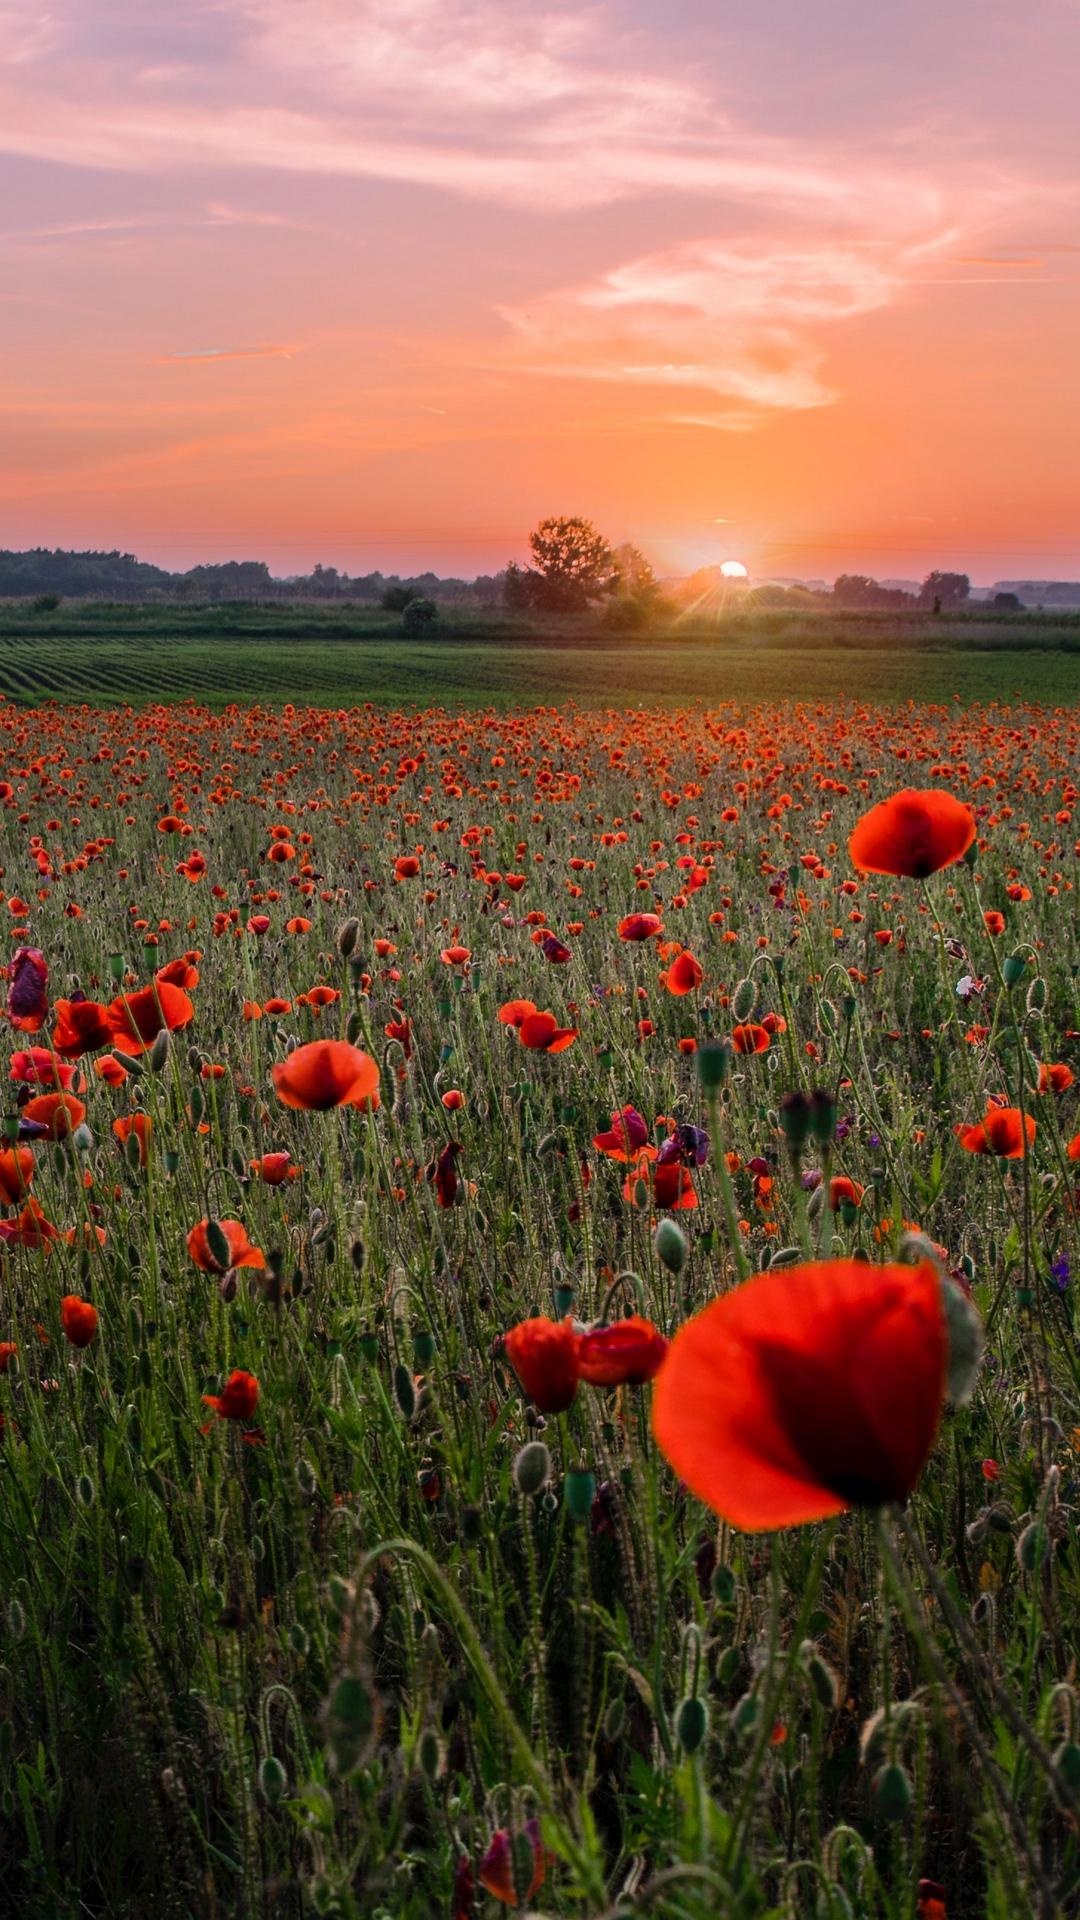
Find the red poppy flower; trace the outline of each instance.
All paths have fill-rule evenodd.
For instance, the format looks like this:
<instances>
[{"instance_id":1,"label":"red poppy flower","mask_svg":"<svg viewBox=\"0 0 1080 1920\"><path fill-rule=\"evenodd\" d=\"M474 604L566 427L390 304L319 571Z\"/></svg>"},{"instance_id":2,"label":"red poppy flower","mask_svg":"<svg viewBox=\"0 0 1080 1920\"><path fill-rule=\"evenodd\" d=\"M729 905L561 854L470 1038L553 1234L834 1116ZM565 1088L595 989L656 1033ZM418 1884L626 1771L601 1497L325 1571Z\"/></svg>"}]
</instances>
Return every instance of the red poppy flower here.
<instances>
[{"instance_id":1,"label":"red poppy flower","mask_svg":"<svg viewBox=\"0 0 1080 1920\"><path fill-rule=\"evenodd\" d=\"M397 880L402 881L417 877L420 871L420 863L418 858L414 856L403 856L396 859L394 865L394 872Z\"/></svg>"},{"instance_id":2,"label":"red poppy flower","mask_svg":"<svg viewBox=\"0 0 1080 1920\"><path fill-rule=\"evenodd\" d=\"M975 840L976 825L972 810L946 791L906 789L875 805L859 821L849 841L849 855L859 871L922 879L962 859Z\"/></svg>"},{"instance_id":3,"label":"red poppy flower","mask_svg":"<svg viewBox=\"0 0 1080 1920\"><path fill-rule=\"evenodd\" d=\"M143 1111L138 1111L133 1114L120 1117L113 1122L112 1131L122 1145L126 1145L129 1138L133 1137L138 1141L140 1167L145 1167L153 1131L153 1123L151 1117Z\"/></svg>"},{"instance_id":4,"label":"red poppy flower","mask_svg":"<svg viewBox=\"0 0 1080 1920\"><path fill-rule=\"evenodd\" d=\"M1016 1107L990 1107L979 1123L958 1125L953 1129L963 1148L972 1153L990 1155L1011 1159L1024 1158L1027 1150L1034 1142L1037 1130L1036 1120Z\"/></svg>"},{"instance_id":5,"label":"red poppy flower","mask_svg":"<svg viewBox=\"0 0 1080 1920\"><path fill-rule=\"evenodd\" d=\"M11 1053L10 1058L10 1080L29 1085L37 1085L56 1090L67 1090L72 1086L79 1074L78 1064L63 1062L50 1048L34 1046Z\"/></svg>"},{"instance_id":6,"label":"red poppy flower","mask_svg":"<svg viewBox=\"0 0 1080 1920\"><path fill-rule=\"evenodd\" d=\"M250 1163L251 1171L267 1185L275 1186L301 1178L301 1169L292 1163L290 1153L286 1151L272 1151L264 1154L258 1159Z\"/></svg>"},{"instance_id":7,"label":"red poppy flower","mask_svg":"<svg viewBox=\"0 0 1080 1920\"><path fill-rule=\"evenodd\" d=\"M379 1105L379 1069L375 1059L344 1041L318 1040L299 1047L272 1068L272 1080L278 1100L286 1106L298 1110L323 1111L347 1105L371 1112Z\"/></svg>"},{"instance_id":8,"label":"red poppy flower","mask_svg":"<svg viewBox=\"0 0 1080 1920\"><path fill-rule=\"evenodd\" d=\"M575 1397L580 1376L579 1340L570 1317L558 1322L539 1316L518 1324L505 1337L505 1351L526 1395L541 1412L561 1412L570 1406Z\"/></svg>"},{"instance_id":9,"label":"red poppy flower","mask_svg":"<svg viewBox=\"0 0 1080 1920\"><path fill-rule=\"evenodd\" d=\"M226 1420L247 1421L251 1419L259 1402L260 1385L256 1376L246 1370L236 1369L231 1372L219 1395L202 1395L203 1402L214 1410L220 1419Z\"/></svg>"},{"instance_id":10,"label":"red poppy flower","mask_svg":"<svg viewBox=\"0 0 1080 1920\"><path fill-rule=\"evenodd\" d=\"M1066 1155L1069 1160L1075 1162L1080 1161L1080 1132L1069 1140L1066 1147Z\"/></svg>"},{"instance_id":11,"label":"red poppy flower","mask_svg":"<svg viewBox=\"0 0 1080 1920\"><path fill-rule=\"evenodd\" d=\"M636 912L628 915L621 919L617 929L619 938L627 942L640 942L655 937L663 931L663 922L659 915L649 912Z\"/></svg>"},{"instance_id":12,"label":"red poppy flower","mask_svg":"<svg viewBox=\"0 0 1080 1920\"><path fill-rule=\"evenodd\" d=\"M59 1238L59 1230L48 1220L36 1199L31 1196L13 1221L0 1221L0 1237L6 1244L20 1246L33 1250L47 1250L51 1242Z\"/></svg>"},{"instance_id":13,"label":"red poppy flower","mask_svg":"<svg viewBox=\"0 0 1080 1920\"><path fill-rule=\"evenodd\" d=\"M436 1200L439 1207L447 1209L453 1206L459 1187L456 1160L462 1149L460 1144L451 1141L444 1146L429 1170L429 1176L435 1189Z\"/></svg>"},{"instance_id":14,"label":"red poppy flower","mask_svg":"<svg viewBox=\"0 0 1080 1920\"><path fill-rule=\"evenodd\" d=\"M24 1197L33 1177L35 1165L33 1152L27 1147L0 1147L0 1206L17 1206Z\"/></svg>"},{"instance_id":15,"label":"red poppy flower","mask_svg":"<svg viewBox=\"0 0 1080 1920\"><path fill-rule=\"evenodd\" d=\"M75 1295L68 1295L61 1300L60 1313L61 1327L65 1337L71 1345L79 1349L85 1349L93 1340L97 1332L98 1316L96 1308L89 1302Z\"/></svg>"},{"instance_id":16,"label":"red poppy flower","mask_svg":"<svg viewBox=\"0 0 1080 1920\"><path fill-rule=\"evenodd\" d=\"M127 1068L111 1052L97 1057L93 1064L93 1069L96 1076L109 1086L115 1088L125 1083L130 1076Z\"/></svg>"},{"instance_id":17,"label":"red poppy flower","mask_svg":"<svg viewBox=\"0 0 1080 1920\"><path fill-rule=\"evenodd\" d=\"M159 983L174 986L182 990L189 991L198 986L200 977L198 969L189 955L184 953L155 971L155 980Z\"/></svg>"},{"instance_id":18,"label":"red poppy flower","mask_svg":"<svg viewBox=\"0 0 1080 1920\"><path fill-rule=\"evenodd\" d=\"M82 1124L86 1111L85 1105L67 1091L34 1096L21 1110L21 1117L36 1129L43 1127L44 1131L39 1137L61 1141Z\"/></svg>"},{"instance_id":19,"label":"red poppy flower","mask_svg":"<svg viewBox=\"0 0 1080 1920\"><path fill-rule=\"evenodd\" d=\"M12 1359L18 1352L18 1343L11 1341L1 1341L0 1346L0 1375L7 1373Z\"/></svg>"},{"instance_id":20,"label":"red poppy flower","mask_svg":"<svg viewBox=\"0 0 1080 1920\"><path fill-rule=\"evenodd\" d=\"M770 1047L770 1035L768 1030L763 1024L753 1023L744 1023L734 1027L732 1034L732 1042L735 1053L741 1055L751 1055L763 1053Z\"/></svg>"},{"instance_id":21,"label":"red poppy flower","mask_svg":"<svg viewBox=\"0 0 1080 1920\"><path fill-rule=\"evenodd\" d=\"M48 967L40 950L29 947L20 947L15 952L8 973L7 1015L11 1025L19 1032L36 1033L44 1025L48 1012L47 984L48 980Z\"/></svg>"},{"instance_id":22,"label":"red poppy flower","mask_svg":"<svg viewBox=\"0 0 1080 1920\"><path fill-rule=\"evenodd\" d=\"M701 965L689 951L683 951L674 960L670 966L660 974L660 982L671 994L681 997L699 988L704 978L704 971Z\"/></svg>"},{"instance_id":23,"label":"red poppy flower","mask_svg":"<svg viewBox=\"0 0 1080 1920\"><path fill-rule=\"evenodd\" d=\"M440 956L443 963L449 966L463 966L471 959L471 949L459 944L454 944L442 950Z\"/></svg>"},{"instance_id":24,"label":"red poppy flower","mask_svg":"<svg viewBox=\"0 0 1080 1920\"><path fill-rule=\"evenodd\" d=\"M656 1149L648 1145L648 1127L643 1117L631 1104L611 1116L611 1128L594 1136L592 1145L608 1158L622 1162L636 1161L642 1157L655 1158Z\"/></svg>"},{"instance_id":25,"label":"red poppy flower","mask_svg":"<svg viewBox=\"0 0 1080 1920\"><path fill-rule=\"evenodd\" d=\"M560 1053L571 1047L578 1036L577 1029L560 1029L553 1014L547 1011L537 1011L526 1016L518 1026L519 1042L527 1048L551 1054Z\"/></svg>"},{"instance_id":26,"label":"red poppy flower","mask_svg":"<svg viewBox=\"0 0 1080 1920\"><path fill-rule=\"evenodd\" d=\"M659 1208L671 1211L698 1209L699 1202L689 1167L676 1158L657 1163L655 1153L652 1149L642 1149L622 1186L622 1196L629 1204L637 1204L639 1182L650 1186L653 1204Z\"/></svg>"},{"instance_id":27,"label":"red poppy flower","mask_svg":"<svg viewBox=\"0 0 1080 1920\"><path fill-rule=\"evenodd\" d=\"M209 1221L204 1218L188 1234L186 1244L191 1258L201 1271L219 1275L237 1268L264 1269L266 1264L264 1254L249 1242L246 1230L241 1222L234 1220L222 1220L217 1223L228 1247L228 1258L221 1262L210 1248L208 1233Z\"/></svg>"},{"instance_id":28,"label":"red poppy flower","mask_svg":"<svg viewBox=\"0 0 1080 1920\"><path fill-rule=\"evenodd\" d=\"M987 932L992 936L997 936L1004 933L1006 924L1004 915L998 910L985 910L983 916L984 922Z\"/></svg>"},{"instance_id":29,"label":"red poppy flower","mask_svg":"<svg viewBox=\"0 0 1080 1920\"><path fill-rule=\"evenodd\" d=\"M65 1060L76 1060L84 1054L112 1045L113 1033L110 1010L93 1000L62 999L55 1000L53 1011L56 1022L52 1036L52 1042L57 1054Z\"/></svg>"},{"instance_id":30,"label":"red poppy flower","mask_svg":"<svg viewBox=\"0 0 1080 1920\"><path fill-rule=\"evenodd\" d=\"M833 1212L839 1211L842 1206L847 1205L858 1208L861 1204L864 1196L864 1187L847 1176L839 1175L830 1179L828 1189L828 1205Z\"/></svg>"},{"instance_id":31,"label":"red poppy flower","mask_svg":"<svg viewBox=\"0 0 1080 1920\"><path fill-rule=\"evenodd\" d=\"M537 1012L536 1004L526 999L516 999L505 1003L498 1009L497 1018L501 1024L520 1029L525 1019Z\"/></svg>"},{"instance_id":32,"label":"red poppy flower","mask_svg":"<svg viewBox=\"0 0 1080 1920\"><path fill-rule=\"evenodd\" d=\"M606 1326L593 1327L579 1337L580 1378L590 1385L604 1387L626 1384L639 1385L655 1377L667 1351L668 1342L648 1319L635 1315Z\"/></svg>"},{"instance_id":33,"label":"red poppy flower","mask_svg":"<svg viewBox=\"0 0 1080 1920\"><path fill-rule=\"evenodd\" d=\"M113 1047L126 1054L138 1055L148 1050L162 1030L176 1031L184 1028L194 1019L194 1007L186 992L165 980L116 998L107 1009Z\"/></svg>"},{"instance_id":34,"label":"red poppy flower","mask_svg":"<svg viewBox=\"0 0 1080 1920\"><path fill-rule=\"evenodd\" d=\"M1052 1092L1059 1093L1067 1090L1074 1083L1074 1076L1071 1068L1065 1063L1042 1063L1039 1068L1038 1089L1040 1093Z\"/></svg>"},{"instance_id":35,"label":"red poppy flower","mask_svg":"<svg viewBox=\"0 0 1080 1920\"><path fill-rule=\"evenodd\" d=\"M547 1856L541 1839L538 1819L533 1818L526 1822L522 1832L531 1853L531 1873L527 1886L516 1887L514 1867L517 1855L510 1832L506 1829L498 1829L493 1835L479 1866L479 1880L486 1891L503 1904L516 1908L531 1901L543 1885L546 1874Z\"/></svg>"},{"instance_id":36,"label":"red poppy flower","mask_svg":"<svg viewBox=\"0 0 1080 1920\"><path fill-rule=\"evenodd\" d=\"M877 1267L851 1260L833 1260L763 1273L714 1301L676 1333L654 1389L653 1424L659 1447L692 1492L743 1531L761 1531L825 1518L852 1506L904 1501L912 1491L936 1437L946 1378L947 1338L940 1276L934 1265Z\"/></svg>"},{"instance_id":37,"label":"red poppy flower","mask_svg":"<svg viewBox=\"0 0 1080 1920\"><path fill-rule=\"evenodd\" d=\"M448 1111L459 1111L465 1106L464 1094L457 1088L445 1090L440 1096L443 1107Z\"/></svg>"}]
</instances>

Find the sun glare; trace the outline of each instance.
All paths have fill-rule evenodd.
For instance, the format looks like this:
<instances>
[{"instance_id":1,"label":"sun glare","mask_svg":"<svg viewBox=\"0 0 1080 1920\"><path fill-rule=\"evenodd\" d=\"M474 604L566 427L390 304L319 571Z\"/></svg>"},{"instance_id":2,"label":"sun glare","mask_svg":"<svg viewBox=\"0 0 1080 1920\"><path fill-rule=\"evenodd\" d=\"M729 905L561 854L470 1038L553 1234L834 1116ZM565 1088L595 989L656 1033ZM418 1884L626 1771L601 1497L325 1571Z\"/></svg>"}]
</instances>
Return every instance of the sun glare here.
<instances>
[{"instance_id":1,"label":"sun glare","mask_svg":"<svg viewBox=\"0 0 1080 1920\"><path fill-rule=\"evenodd\" d=\"M724 578L734 580L746 579L748 575L748 569L741 561L734 559L728 559L721 564L720 571Z\"/></svg>"}]
</instances>

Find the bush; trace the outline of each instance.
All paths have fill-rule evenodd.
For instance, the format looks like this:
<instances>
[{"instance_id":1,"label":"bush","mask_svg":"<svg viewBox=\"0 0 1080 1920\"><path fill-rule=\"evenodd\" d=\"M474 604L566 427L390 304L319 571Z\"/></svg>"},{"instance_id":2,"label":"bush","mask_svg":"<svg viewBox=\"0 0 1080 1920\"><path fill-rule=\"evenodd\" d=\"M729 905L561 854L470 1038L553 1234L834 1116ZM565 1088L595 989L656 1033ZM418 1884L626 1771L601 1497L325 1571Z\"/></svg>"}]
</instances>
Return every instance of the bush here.
<instances>
[{"instance_id":1,"label":"bush","mask_svg":"<svg viewBox=\"0 0 1080 1920\"><path fill-rule=\"evenodd\" d=\"M419 597L414 589L401 585L393 585L386 588L380 599L380 605L384 610L392 612L402 612Z\"/></svg>"},{"instance_id":2,"label":"bush","mask_svg":"<svg viewBox=\"0 0 1080 1920\"><path fill-rule=\"evenodd\" d=\"M61 606L61 596L54 592L44 592L39 594L32 600L30 610L34 615L54 612Z\"/></svg>"},{"instance_id":3,"label":"bush","mask_svg":"<svg viewBox=\"0 0 1080 1920\"><path fill-rule=\"evenodd\" d=\"M602 615L602 623L606 628L616 631L638 631L649 623L650 608L642 598L631 595L620 594L611 598L605 606Z\"/></svg>"},{"instance_id":4,"label":"bush","mask_svg":"<svg viewBox=\"0 0 1080 1920\"><path fill-rule=\"evenodd\" d=\"M424 598L413 598L404 609L402 619L403 630L406 634L415 635L429 631L437 622L439 617L438 607L432 600Z\"/></svg>"}]
</instances>

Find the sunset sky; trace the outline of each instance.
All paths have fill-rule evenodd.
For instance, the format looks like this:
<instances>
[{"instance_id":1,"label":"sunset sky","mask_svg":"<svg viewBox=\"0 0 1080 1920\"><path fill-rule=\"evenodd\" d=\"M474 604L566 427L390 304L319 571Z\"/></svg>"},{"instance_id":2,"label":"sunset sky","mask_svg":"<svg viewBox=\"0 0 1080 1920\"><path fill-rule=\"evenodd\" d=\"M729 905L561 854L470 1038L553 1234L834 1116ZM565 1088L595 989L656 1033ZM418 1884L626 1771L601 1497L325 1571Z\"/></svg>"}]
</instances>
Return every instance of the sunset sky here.
<instances>
[{"instance_id":1,"label":"sunset sky","mask_svg":"<svg viewBox=\"0 0 1080 1920\"><path fill-rule=\"evenodd\" d=\"M119 546L166 565L259 556L280 573L338 567L473 574L521 554L529 527L548 511L585 512L614 540L635 539L666 573L737 555L757 574L921 576L931 566L963 565L975 577L1080 577L1080 152L1076 129L1080 0L624 0L567 6L472 0L0 0L0 545Z\"/></svg>"}]
</instances>

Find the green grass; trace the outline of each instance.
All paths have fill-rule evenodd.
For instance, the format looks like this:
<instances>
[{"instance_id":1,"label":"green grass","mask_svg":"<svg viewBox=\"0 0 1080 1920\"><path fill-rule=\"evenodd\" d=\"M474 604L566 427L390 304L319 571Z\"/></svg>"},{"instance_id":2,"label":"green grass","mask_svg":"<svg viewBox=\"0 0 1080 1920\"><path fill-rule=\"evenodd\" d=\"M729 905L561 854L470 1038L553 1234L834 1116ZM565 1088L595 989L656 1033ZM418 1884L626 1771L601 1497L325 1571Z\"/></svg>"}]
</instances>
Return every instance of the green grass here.
<instances>
[{"instance_id":1,"label":"green grass","mask_svg":"<svg viewBox=\"0 0 1080 1920\"><path fill-rule=\"evenodd\" d=\"M911 699L975 702L1029 700L1057 706L1080 699L1080 652L1033 644L1020 647L859 644L823 645L826 634L816 629L809 642L795 648L766 634L751 643L740 637L687 636L676 640L560 635L543 642L517 634L484 640L450 634L422 643L402 638L395 622L384 619L380 631L343 641L338 624L327 634L284 631L269 639L229 630L212 639L199 624L171 635L136 630L100 636L90 628L66 635L47 630L0 635L0 691L21 704L53 699L102 705L197 699L213 706L260 701L350 706L367 700L395 704L497 706L573 700L587 706L844 697L896 703Z\"/></svg>"}]
</instances>

